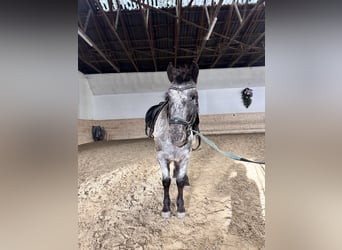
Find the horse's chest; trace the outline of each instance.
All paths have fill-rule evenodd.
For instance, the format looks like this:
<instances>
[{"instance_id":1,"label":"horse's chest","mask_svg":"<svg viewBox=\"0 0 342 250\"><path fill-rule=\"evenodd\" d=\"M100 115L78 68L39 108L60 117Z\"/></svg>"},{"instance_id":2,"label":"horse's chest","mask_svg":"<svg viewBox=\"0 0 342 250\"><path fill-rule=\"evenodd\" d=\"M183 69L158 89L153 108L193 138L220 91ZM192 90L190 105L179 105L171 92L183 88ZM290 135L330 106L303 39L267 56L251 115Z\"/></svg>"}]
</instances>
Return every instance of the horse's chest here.
<instances>
[{"instance_id":1,"label":"horse's chest","mask_svg":"<svg viewBox=\"0 0 342 250\"><path fill-rule=\"evenodd\" d=\"M163 142L158 140L156 142L155 140L155 145L158 156L161 157L171 160L180 160L184 158L185 157L190 156L191 148L191 144L189 143L185 145L182 147L177 147L173 145L170 142L164 141Z\"/></svg>"}]
</instances>

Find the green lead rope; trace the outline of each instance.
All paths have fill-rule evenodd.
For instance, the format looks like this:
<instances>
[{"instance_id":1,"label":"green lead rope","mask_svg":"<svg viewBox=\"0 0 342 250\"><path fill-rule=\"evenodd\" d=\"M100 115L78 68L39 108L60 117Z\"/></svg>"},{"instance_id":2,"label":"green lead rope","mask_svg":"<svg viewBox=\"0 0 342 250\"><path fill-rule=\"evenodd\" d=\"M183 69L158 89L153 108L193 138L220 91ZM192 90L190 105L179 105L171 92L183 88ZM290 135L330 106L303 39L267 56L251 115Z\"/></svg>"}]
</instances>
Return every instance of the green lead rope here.
<instances>
[{"instance_id":1,"label":"green lead rope","mask_svg":"<svg viewBox=\"0 0 342 250\"><path fill-rule=\"evenodd\" d=\"M216 144L212 141L199 132L194 130L192 130L192 132L199 136L210 146L225 156L238 161L251 162L249 163L264 164L265 166L265 162L261 162L249 160L245 158L241 157L229 152L224 151L218 148Z\"/></svg>"}]
</instances>

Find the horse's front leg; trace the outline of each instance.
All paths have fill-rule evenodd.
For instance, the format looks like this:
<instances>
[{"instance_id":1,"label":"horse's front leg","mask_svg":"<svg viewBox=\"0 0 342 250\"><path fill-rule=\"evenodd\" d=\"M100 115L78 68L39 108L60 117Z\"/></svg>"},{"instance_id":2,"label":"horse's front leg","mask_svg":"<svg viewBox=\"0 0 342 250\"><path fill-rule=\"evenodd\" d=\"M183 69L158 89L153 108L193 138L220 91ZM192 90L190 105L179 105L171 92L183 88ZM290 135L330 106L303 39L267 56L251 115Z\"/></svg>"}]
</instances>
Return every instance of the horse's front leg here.
<instances>
[{"instance_id":1,"label":"horse's front leg","mask_svg":"<svg viewBox=\"0 0 342 250\"><path fill-rule=\"evenodd\" d=\"M177 164L178 170L179 168L178 174L176 177L176 181L178 190L177 203L177 217L180 218L184 218L185 216L185 212L183 195L183 191L184 187L187 183L188 182L188 178L186 174L187 167L188 163L188 159L184 159L180 162L174 164Z\"/></svg>"},{"instance_id":2,"label":"horse's front leg","mask_svg":"<svg viewBox=\"0 0 342 250\"><path fill-rule=\"evenodd\" d=\"M158 159L162 172L162 183L164 190L163 206L162 211L162 217L167 218L169 218L171 215L170 207L171 203L169 192L169 189L171 181L169 169L169 164L171 163L167 160L163 159Z\"/></svg>"}]
</instances>

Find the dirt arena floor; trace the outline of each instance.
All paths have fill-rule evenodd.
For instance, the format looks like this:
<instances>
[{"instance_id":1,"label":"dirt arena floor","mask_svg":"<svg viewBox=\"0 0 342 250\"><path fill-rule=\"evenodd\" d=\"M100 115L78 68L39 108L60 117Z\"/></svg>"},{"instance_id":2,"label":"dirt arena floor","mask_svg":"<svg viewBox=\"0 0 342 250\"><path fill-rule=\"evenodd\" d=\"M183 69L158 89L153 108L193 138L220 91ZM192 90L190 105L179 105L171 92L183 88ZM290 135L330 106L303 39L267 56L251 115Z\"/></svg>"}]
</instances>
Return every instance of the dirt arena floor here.
<instances>
[{"instance_id":1,"label":"dirt arena floor","mask_svg":"<svg viewBox=\"0 0 342 250\"><path fill-rule=\"evenodd\" d=\"M191 187L184 191L185 208L187 213L185 218L179 219L175 216L176 210L175 201L177 194L177 187L174 178L171 183L170 192L172 203L172 216L168 220L161 217L163 190L161 179L161 172L155 157L154 144L153 139L98 142L79 146L79 166L78 199L79 221L79 249L142 249L146 250L159 249L168 249L172 250L183 249L263 249L265 245L265 180L264 165L238 162L227 158L215 151L203 142L199 151L193 151L188 170ZM222 150L228 151L249 159L260 161L265 161L265 134L254 134L228 135L207 136Z\"/></svg>"}]
</instances>

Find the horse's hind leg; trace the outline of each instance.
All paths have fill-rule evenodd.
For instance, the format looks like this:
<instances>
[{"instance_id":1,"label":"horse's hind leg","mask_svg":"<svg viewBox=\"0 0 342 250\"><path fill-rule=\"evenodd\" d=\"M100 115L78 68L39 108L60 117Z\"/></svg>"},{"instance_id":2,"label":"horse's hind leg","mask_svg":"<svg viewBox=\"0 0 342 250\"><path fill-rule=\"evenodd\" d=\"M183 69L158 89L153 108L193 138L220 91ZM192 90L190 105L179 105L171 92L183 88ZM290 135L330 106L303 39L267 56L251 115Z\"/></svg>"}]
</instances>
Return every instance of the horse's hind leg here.
<instances>
[{"instance_id":1,"label":"horse's hind leg","mask_svg":"<svg viewBox=\"0 0 342 250\"><path fill-rule=\"evenodd\" d=\"M159 159L160 166L162 171L162 182L164 190L163 206L162 211L162 217L167 218L169 218L171 215L170 208L171 202L169 194L169 189L171 181L171 180L169 172L169 161L168 161L164 159L161 160Z\"/></svg>"}]
</instances>

